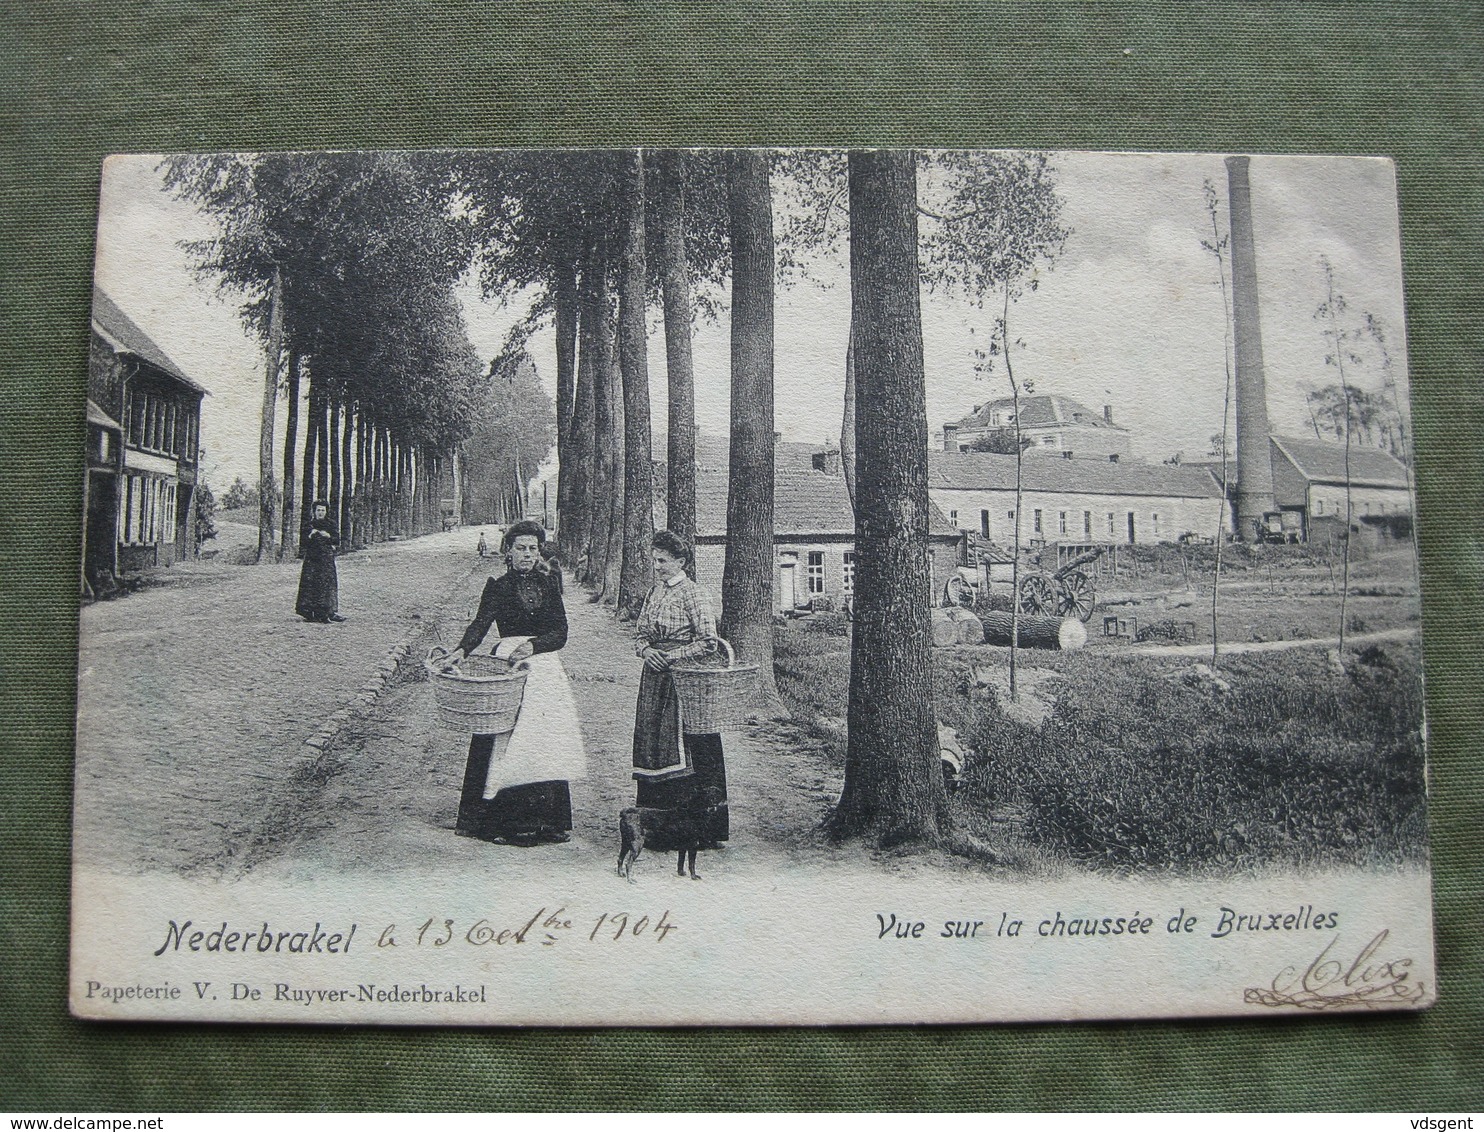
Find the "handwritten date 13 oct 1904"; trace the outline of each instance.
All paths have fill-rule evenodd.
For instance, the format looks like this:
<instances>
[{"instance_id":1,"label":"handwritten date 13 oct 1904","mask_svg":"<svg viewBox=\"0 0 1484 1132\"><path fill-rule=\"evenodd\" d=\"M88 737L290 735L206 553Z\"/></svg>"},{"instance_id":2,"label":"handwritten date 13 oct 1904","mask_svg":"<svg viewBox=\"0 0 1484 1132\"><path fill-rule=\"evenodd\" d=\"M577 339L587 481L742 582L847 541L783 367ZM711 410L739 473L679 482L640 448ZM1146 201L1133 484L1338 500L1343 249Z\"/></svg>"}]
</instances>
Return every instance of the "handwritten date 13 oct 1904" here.
<instances>
[{"instance_id":1,"label":"handwritten date 13 oct 1904","mask_svg":"<svg viewBox=\"0 0 1484 1132\"><path fill-rule=\"evenodd\" d=\"M403 929L393 922L382 929L377 940L377 948L441 948L457 942L476 947L523 944L529 939L549 948L564 938L575 938L589 942L640 940L663 941L678 928L667 909L657 917L623 911L601 913L593 919L576 923L564 906L551 911L544 907L522 923L500 926L483 917L465 926L452 918L431 918Z\"/></svg>"}]
</instances>

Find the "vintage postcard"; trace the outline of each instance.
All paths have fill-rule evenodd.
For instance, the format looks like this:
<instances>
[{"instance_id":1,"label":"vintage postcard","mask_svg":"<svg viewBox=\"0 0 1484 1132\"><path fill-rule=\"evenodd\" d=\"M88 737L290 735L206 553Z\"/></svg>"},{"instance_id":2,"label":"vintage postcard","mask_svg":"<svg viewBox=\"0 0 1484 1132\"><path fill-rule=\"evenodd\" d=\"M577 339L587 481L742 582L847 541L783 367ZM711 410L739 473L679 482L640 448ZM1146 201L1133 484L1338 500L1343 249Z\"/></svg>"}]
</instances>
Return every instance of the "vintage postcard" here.
<instances>
[{"instance_id":1,"label":"vintage postcard","mask_svg":"<svg viewBox=\"0 0 1484 1132\"><path fill-rule=\"evenodd\" d=\"M620 1025L910 1023L1209 1015L1270 1017L1427 1007L1434 999L1415 495L1394 168L1378 158L988 151L497 150L117 156L103 166L88 382L70 1007L81 1018L315 1023Z\"/></svg>"}]
</instances>

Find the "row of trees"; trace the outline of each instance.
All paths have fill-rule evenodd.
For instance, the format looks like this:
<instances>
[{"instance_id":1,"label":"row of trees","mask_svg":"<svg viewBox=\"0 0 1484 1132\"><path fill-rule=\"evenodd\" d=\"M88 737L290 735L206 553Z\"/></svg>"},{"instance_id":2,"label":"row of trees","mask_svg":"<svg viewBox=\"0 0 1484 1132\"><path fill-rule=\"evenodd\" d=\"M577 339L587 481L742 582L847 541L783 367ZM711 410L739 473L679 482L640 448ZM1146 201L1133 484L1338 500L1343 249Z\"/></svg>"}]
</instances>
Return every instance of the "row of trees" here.
<instances>
[{"instance_id":1,"label":"row of trees","mask_svg":"<svg viewBox=\"0 0 1484 1132\"><path fill-rule=\"evenodd\" d=\"M580 579L623 615L635 613L647 586L653 499L646 310L656 302L663 311L668 376L666 524L689 539L695 535L692 323L718 304L722 282L730 286L731 345L729 489L720 629L746 661L757 664L772 695L774 417L773 374L774 286L780 272L849 241L852 307L840 445L857 515L857 615L853 649L846 784L833 828L886 842L947 836L932 698L927 551L926 418L919 291L923 282L1000 302L984 366L1011 365L1010 309L1055 258L1068 235L1043 155L801 154L583 151L480 155L458 159L457 184L483 248L482 279L488 296L529 292L532 310L517 336L547 325L555 332L559 544ZM931 174L933 208L918 200L919 169ZM782 240L775 239L775 178L785 217Z\"/></svg>"},{"instance_id":2,"label":"row of trees","mask_svg":"<svg viewBox=\"0 0 1484 1132\"><path fill-rule=\"evenodd\" d=\"M477 494L458 454L474 444L501 475L476 508L516 495L554 438L558 453L559 551L596 596L633 615L646 591L654 509L646 314L656 303L664 313L667 383L666 524L689 539L695 537L693 320L717 309L729 285L731 333L730 485L720 630L771 684L774 466L773 306L779 268L848 238L852 308L840 442L858 518L857 597L846 785L833 827L885 842L948 836L931 691L925 398L919 289L924 283L1000 300L984 365L1011 364L1010 310L1066 240L1045 157L1038 155L801 154L660 152L626 150L430 155L364 154L176 158L165 163L167 185L217 220L218 236L193 247L200 268L243 299L243 317L265 343L260 560L289 545L311 497L327 497L351 544L430 528L444 471L469 494ZM529 309L490 368L481 368L464 328L453 288L473 264L487 298L524 299ZM545 432L538 387L523 350L531 334L549 329L556 336L555 414ZM785 218L781 254L774 225L774 178L807 205ZM272 448L277 400L285 392L289 411L280 482ZM918 198L919 173L929 175L931 207ZM297 412L307 382L307 421Z\"/></svg>"},{"instance_id":3,"label":"row of trees","mask_svg":"<svg viewBox=\"0 0 1484 1132\"><path fill-rule=\"evenodd\" d=\"M440 521L440 483L451 479L455 497L462 485L459 446L474 430L478 410L488 403L491 381L468 337L454 289L473 253L467 225L451 209L446 164L430 157L377 153L178 156L164 162L165 187L215 220L216 235L189 246L199 272L241 303L242 318L264 343L266 354L259 471L259 561L273 561L304 539L310 502L322 498L338 521L347 547L434 529ZM287 416L281 463L274 449L277 403L284 398Z\"/></svg>"}]
</instances>

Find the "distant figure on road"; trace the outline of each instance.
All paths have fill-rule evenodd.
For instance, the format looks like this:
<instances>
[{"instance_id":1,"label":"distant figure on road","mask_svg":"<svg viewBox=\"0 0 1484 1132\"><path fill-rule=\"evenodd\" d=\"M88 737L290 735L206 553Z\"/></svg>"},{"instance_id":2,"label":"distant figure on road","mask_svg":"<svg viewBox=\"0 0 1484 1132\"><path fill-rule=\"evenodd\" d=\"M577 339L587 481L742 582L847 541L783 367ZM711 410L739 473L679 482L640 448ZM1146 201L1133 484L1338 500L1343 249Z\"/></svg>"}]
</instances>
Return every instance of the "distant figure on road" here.
<instances>
[{"instance_id":1,"label":"distant figure on road","mask_svg":"<svg viewBox=\"0 0 1484 1132\"><path fill-rule=\"evenodd\" d=\"M725 764L720 734L682 735L676 691L667 669L677 661L708 657L715 647L718 627L708 594L684 572L692 553L689 544L671 531L659 531L652 539L652 559L656 580L645 599L635 627L635 649L643 664L637 701L633 740L633 775L637 782L637 806L671 811L678 819L660 840L651 836L647 844L658 850L717 847L729 837L729 824Z\"/></svg>"},{"instance_id":2,"label":"distant figure on road","mask_svg":"<svg viewBox=\"0 0 1484 1132\"><path fill-rule=\"evenodd\" d=\"M568 631L559 571L553 572L542 557L543 530L533 521L513 524L501 540L509 570L487 581L476 616L446 663L457 663L479 646L493 625L500 637L494 654L513 663L526 660L531 666L515 731L501 735L476 735L471 738L455 833L488 841L525 846L569 841L572 824L569 781L585 777L586 761L570 683L557 652L566 644Z\"/></svg>"},{"instance_id":3,"label":"distant figure on road","mask_svg":"<svg viewBox=\"0 0 1484 1132\"><path fill-rule=\"evenodd\" d=\"M477 548L478 555L482 558L487 557L488 546L484 531L480 530L479 534Z\"/></svg>"},{"instance_id":4,"label":"distant figure on road","mask_svg":"<svg viewBox=\"0 0 1484 1132\"><path fill-rule=\"evenodd\" d=\"M338 546L338 529L328 516L328 507L322 500L312 504L312 519L306 543L295 609L306 621L322 623L337 622L345 620L338 612L338 580L335 557Z\"/></svg>"}]
</instances>

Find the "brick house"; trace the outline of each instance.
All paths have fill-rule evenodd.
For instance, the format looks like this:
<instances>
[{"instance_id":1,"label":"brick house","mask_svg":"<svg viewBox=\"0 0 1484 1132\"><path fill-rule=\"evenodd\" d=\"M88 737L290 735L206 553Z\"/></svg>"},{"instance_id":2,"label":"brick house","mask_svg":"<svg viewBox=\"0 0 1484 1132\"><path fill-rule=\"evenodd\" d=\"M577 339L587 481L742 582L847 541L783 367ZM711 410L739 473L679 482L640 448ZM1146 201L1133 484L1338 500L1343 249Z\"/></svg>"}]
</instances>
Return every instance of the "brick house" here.
<instances>
[{"instance_id":1,"label":"brick house","mask_svg":"<svg viewBox=\"0 0 1484 1132\"><path fill-rule=\"evenodd\" d=\"M85 522L83 564L83 592L109 588L117 576L149 566L168 565L194 552L191 515L198 470L200 407L206 390L191 379L100 289L95 288L92 312L87 404L87 465L84 475Z\"/></svg>"},{"instance_id":2,"label":"brick house","mask_svg":"<svg viewBox=\"0 0 1484 1132\"><path fill-rule=\"evenodd\" d=\"M1054 395L1032 395L1019 398L1020 435L1027 455L1111 461L1125 460L1131 458L1131 435L1129 430L1113 422L1111 406L1105 406L1101 414L1070 398ZM950 453L972 451L976 443L998 439L1007 451L1013 454L1016 431L1016 406L1013 398L1001 398L976 406L969 415L943 426L943 452Z\"/></svg>"},{"instance_id":3,"label":"brick house","mask_svg":"<svg viewBox=\"0 0 1484 1132\"><path fill-rule=\"evenodd\" d=\"M806 467L800 457L786 466L781 459L775 478L775 546L773 588L775 610L786 614L813 608L845 609L854 601L855 521L843 476ZM726 544L727 474L723 471L697 468L697 581L707 588L719 605ZM937 594L964 559L965 539L934 506L930 515L929 554L933 594Z\"/></svg>"},{"instance_id":4,"label":"brick house","mask_svg":"<svg viewBox=\"0 0 1484 1132\"><path fill-rule=\"evenodd\" d=\"M1021 547L1054 543L1078 545L1120 545L1177 541L1184 534L1212 537L1219 521L1222 531L1230 532L1230 512L1223 506L1220 486L1209 468L1069 459L1022 461ZM1015 545L1016 456L995 453L929 453L929 495L952 525L1006 549Z\"/></svg>"}]
</instances>

